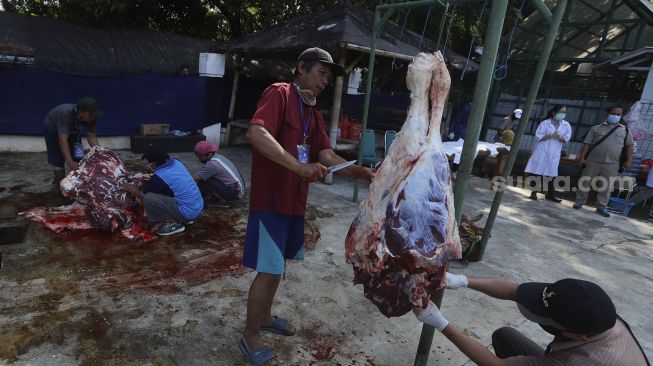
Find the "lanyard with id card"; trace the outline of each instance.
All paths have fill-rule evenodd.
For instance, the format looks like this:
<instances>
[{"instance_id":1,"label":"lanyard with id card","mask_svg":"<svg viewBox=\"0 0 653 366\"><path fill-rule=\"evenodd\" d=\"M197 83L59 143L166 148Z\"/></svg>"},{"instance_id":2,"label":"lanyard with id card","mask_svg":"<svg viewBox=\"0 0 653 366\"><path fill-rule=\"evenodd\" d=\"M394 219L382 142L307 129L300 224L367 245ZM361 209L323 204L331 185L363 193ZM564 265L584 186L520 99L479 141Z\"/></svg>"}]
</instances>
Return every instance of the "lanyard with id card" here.
<instances>
[{"instance_id":1,"label":"lanyard with id card","mask_svg":"<svg viewBox=\"0 0 653 366\"><path fill-rule=\"evenodd\" d=\"M76 161L80 161L84 156L84 150L83 146L81 142L81 137L84 132L84 126L80 127L77 133L77 140L73 145L73 159Z\"/></svg>"},{"instance_id":2,"label":"lanyard with id card","mask_svg":"<svg viewBox=\"0 0 653 366\"><path fill-rule=\"evenodd\" d=\"M303 107L303 103L300 95L299 88L293 84L295 87L298 95L298 99L300 112L300 118L302 122L303 132L303 145L297 145L298 157L298 161L302 164L309 164L310 145L308 143L308 131L310 124L310 110L306 112L308 113L304 119Z\"/></svg>"}]
</instances>

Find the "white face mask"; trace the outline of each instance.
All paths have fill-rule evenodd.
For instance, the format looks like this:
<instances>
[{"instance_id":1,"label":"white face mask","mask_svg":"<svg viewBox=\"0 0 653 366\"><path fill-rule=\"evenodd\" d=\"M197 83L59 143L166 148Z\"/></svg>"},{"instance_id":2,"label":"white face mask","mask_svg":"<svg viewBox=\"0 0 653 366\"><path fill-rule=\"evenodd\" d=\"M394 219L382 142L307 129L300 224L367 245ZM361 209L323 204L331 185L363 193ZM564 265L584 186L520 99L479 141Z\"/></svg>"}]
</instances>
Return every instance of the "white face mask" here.
<instances>
[{"instance_id":1,"label":"white face mask","mask_svg":"<svg viewBox=\"0 0 653 366\"><path fill-rule=\"evenodd\" d=\"M619 115L610 114L609 116L608 114L607 122L610 124L616 124L620 122L622 117Z\"/></svg>"},{"instance_id":2,"label":"white face mask","mask_svg":"<svg viewBox=\"0 0 653 366\"><path fill-rule=\"evenodd\" d=\"M558 112L560 113L556 113L554 119L559 122L563 121L565 119L566 115L566 113L564 112Z\"/></svg>"}]
</instances>

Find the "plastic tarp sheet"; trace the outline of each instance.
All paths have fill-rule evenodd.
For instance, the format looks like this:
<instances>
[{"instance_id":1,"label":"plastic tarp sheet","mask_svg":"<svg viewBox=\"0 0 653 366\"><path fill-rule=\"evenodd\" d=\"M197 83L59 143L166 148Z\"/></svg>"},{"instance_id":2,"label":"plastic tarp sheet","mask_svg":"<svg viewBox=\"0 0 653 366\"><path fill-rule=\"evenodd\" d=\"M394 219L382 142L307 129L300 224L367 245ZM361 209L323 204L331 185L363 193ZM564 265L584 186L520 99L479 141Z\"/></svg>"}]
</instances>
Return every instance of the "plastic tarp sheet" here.
<instances>
[{"instance_id":1,"label":"plastic tarp sheet","mask_svg":"<svg viewBox=\"0 0 653 366\"><path fill-rule=\"evenodd\" d=\"M141 123L169 123L171 129L191 131L226 120L230 97L231 83L230 79L187 76L170 76L147 74L135 76L111 77L94 77L65 74L24 67L13 67L0 70L0 134L39 135L43 133L43 123L45 115L55 106L65 103L74 103L83 96L95 97L104 115L98 124L98 136L115 136L137 134Z\"/></svg>"}]
</instances>

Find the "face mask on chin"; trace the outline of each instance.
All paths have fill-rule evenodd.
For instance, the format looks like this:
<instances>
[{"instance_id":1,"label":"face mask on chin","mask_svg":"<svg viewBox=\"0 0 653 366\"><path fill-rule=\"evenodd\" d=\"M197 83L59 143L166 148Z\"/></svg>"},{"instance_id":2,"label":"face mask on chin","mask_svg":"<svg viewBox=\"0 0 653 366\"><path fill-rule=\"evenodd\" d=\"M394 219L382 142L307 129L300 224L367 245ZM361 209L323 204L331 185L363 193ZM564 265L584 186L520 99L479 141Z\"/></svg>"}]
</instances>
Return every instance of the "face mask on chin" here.
<instances>
[{"instance_id":1,"label":"face mask on chin","mask_svg":"<svg viewBox=\"0 0 653 366\"><path fill-rule=\"evenodd\" d=\"M616 124L620 122L622 117L620 115L616 115L610 114L609 116L608 114L607 122L610 124Z\"/></svg>"},{"instance_id":2,"label":"face mask on chin","mask_svg":"<svg viewBox=\"0 0 653 366\"><path fill-rule=\"evenodd\" d=\"M294 84L296 87L296 89L299 94L301 98L303 103L310 106L314 106L316 103L316 98L311 90L307 89L300 89L298 85Z\"/></svg>"}]
</instances>

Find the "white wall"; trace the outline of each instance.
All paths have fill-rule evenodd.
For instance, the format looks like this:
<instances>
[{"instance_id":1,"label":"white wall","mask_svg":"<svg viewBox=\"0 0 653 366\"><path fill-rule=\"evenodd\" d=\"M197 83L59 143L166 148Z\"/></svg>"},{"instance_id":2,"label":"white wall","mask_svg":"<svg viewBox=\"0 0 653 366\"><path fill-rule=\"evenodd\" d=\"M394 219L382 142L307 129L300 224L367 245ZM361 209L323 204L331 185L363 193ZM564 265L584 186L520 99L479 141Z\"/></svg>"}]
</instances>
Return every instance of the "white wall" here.
<instances>
[{"instance_id":1,"label":"white wall","mask_svg":"<svg viewBox=\"0 0 653 366\"><path fill-rule=\"evenodd\" d=\"M23 152L42 152L46 151L46 147L44 139L42 136L31 136L9 135L2 135L0 138L0 151ZM112 149L130 149L130 136L116 136L114 137L100 137L98 138L100 145ZM87 149L89 148L86 139L81 139Z\"/></svg>"}]
</instances>

